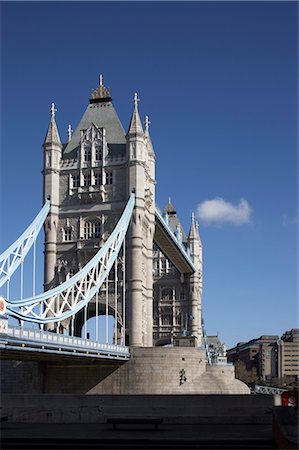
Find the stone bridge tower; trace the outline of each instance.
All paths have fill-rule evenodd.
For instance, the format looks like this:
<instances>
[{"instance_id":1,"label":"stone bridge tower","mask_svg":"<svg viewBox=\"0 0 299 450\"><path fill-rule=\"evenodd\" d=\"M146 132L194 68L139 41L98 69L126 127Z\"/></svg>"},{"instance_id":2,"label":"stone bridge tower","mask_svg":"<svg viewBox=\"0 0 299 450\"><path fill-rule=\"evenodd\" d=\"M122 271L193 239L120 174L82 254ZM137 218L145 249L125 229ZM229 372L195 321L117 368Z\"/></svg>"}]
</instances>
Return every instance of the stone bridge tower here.
<instances>
[{"instance_id":1,"label":"stone bridge tower","mask_svg":"<svg viewBox=\"0 0 299 450\"><path fill-rule=\"evenodd\" d=\"M134 107L127 134L124 130L113 106L110 91L104 87L101 75L98 88L93 91L87 107L74 133L69 125L67 143L61 143L55 119L55 108L53 103L51 110L51 118L44 144L44 199L51 198L51 210L45 226L45 289L50 289L70 277L87 263L105 242L117 223L131 192L135 193L136 203L126 241L126 326L127 344L138 347L148 347L161 344L165 339L169 341L183 333L195 335L197 347L201 345L201 245L197 227L193 219L188 237L184 235L183 229L176 215L169 205L164 212L165 220L182 249L194 261L195 271L189 271L165 254L163 239L157 239L157 228L155 198L155 154L149 132L149 121L147 116L143 127L138 110L138 95L134 94ZM104 300L97 309L94 300L89 304L87 316L83 311L76 317L75 334L79 335L86 320L96 315L104 313ZM165 268L173 267L173 272L157 269L157 253L160 262L165 260ZM112 300L109 304L109 313L113 314L114 306ZM66 331L70 326L67 320L62 326Z\"/></svg>"},{"instance_id":2,"label":"stone bridge tower","mask_svg":"<svg viewBox=\"0 0 299 450\"><path fill-rule=\"evenodd\" d=\"M126 135L114 108L109 89L104 88L101 76L99 87L93 91L88 106L73 135L69 125L68 132L68 142L61 144L55 117L55 107L52 103L51 119L44 143L44 200L51 198L51 210L45 226L45 289L50 289L71 276L88 262L105 242L116 224L128 199L131 192L135 192L136 204L129 232L126 240L127 282L127 306L126 317L128 343L137 346L152 346L153 278L153 243L155 224L155 156L150 138L147 118L144 131L139 115L137 93L134 97L134 108L129 128ZM76 335L80 332L85 320L95 315L95 307L90 306L88 317L78 316L76 326ZM70 323L61 324L67 329ZM103 304L99 312L103 314ZM111 301L109 312L113 309Z\"/></svg>"}]
</instances>

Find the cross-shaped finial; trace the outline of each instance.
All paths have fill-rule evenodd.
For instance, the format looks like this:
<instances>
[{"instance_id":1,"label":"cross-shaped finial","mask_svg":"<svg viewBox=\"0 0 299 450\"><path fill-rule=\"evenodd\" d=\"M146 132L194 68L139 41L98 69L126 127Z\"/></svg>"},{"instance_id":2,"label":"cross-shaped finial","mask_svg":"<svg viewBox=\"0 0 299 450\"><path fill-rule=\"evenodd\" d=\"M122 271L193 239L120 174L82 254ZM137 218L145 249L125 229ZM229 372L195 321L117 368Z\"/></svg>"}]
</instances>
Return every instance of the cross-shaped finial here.
<instances>
[{"instance_id":1,"label":"cross-shaped finial","mask_svg":"<svg viewBox=\"0 0 299 450\"><path fill-rule=\"evenodd\" d=\"M68 142L71 140L72 136L72 131L73 131L71 126L69 123L67 131L68 138Z\"/></svg>"},{"instance_id":2,"label":"cross-shaped finial","mask_svg":"<svg viewBox=\"0 0 299 450\"><path fill-rule=\"evenodd\" d=\"M138 102L141 100L138 98L138 94L136 92L134 95L134 101L133 99L135 108L137 108L138 104Z\"/></svg>"},{"instance_id":3,"label":"cross-shaped finial","mask_svg":"<svg viewBox=\"0 0 299 450\"><path fill-rule=\"evenodd\" d=\"M145 117L145 130L147 131L149 130L149 126L151 122L150 123L149 118L147 114Z\"/></svg>"},{"instance_id":4,"label":"cross-shaped finial","mask_svg":"<svg viewBox=\"0 0 299 450\"><path fill-rule=\"evenodd\" d=\"M55 108L55 104L53 103L52 103L50 111L51 112L51 116L54 120L55 116L55 112L58 110Z\"/></svg>"},{"instance_id":5,"label":"cross-shaped finial","mask_svg":"<svg viewBox=\"0 0 299 450\"><path fill-rule=\"evenodd\" d=\"M99 85L102 86L103 86L103 76L101 73L99 76Z\"/></svg>"}]
</instances>

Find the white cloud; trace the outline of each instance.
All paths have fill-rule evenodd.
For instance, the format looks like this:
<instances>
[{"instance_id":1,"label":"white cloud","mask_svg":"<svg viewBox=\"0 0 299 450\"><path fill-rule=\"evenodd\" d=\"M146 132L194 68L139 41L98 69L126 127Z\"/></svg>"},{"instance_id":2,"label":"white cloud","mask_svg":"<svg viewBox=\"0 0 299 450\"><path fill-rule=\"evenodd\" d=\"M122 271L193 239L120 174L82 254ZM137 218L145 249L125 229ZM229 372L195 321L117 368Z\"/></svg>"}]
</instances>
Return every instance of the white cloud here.
<instances>
[{"instance_id":1,"label":"white cloud","mask_svg":"<svg viewBox=\"0 0 299 450\"><path fill-rule=\"evenodd\" d=\"M298 217L289 218L286 214L283 214L283 222L282 220L283 226L293 225L297 225L299 224L299 220Z\"/></svg>"},{"instance_id":2,"label":"white cloud","mask_svg":"<svg viewBox=\"0 0 299 450\"><path fill-rule=\"evenodd\" d=\"M225 223L236 225L241 225L249 222L252 210L247 200L243 199L240 200L239 204L235 205L229 202L226 202L223 198L217 197L215 199L209 200L204 201L198 205L197 212L198 219L202 222L209 224L219 225Z\"/></svg>"}]
</instances>

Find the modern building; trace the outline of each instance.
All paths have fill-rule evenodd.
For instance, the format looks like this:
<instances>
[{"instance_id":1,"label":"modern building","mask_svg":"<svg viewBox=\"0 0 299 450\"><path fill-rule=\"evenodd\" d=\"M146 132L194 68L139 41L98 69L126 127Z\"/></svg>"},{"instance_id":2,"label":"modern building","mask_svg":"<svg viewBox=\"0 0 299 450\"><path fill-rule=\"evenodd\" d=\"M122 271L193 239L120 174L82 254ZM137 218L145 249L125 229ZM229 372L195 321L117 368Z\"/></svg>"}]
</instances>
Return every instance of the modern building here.
<instances>
[{"instance_id":1,"label":"modern building","mask_svg":"<svg viewBox=\"0 0 299 450\"><path fill-rule=\"evenodd\" d=\"M277 378L277 342L280 336L276 335L263 335L257 339L253 339L245 343L243 342L238 343L234 348L227 350L228 362L232 362L235 366L236 373L236 377L247 383L252 383L260 381L265 381L270 382L272 379Z\"/></svg>"},{"instance_id":2,"label":"modern building","mask_svg":"<svg viewBox=\"0 0 299 450\"><path fill-rule=\"evenodd\" d=\"M295 382L298 382L299 374L299 328L295 328L285 332L281 337L277 344L278 354L278 376L282 384L287 384Z\"/></svg>"},{"instance_id":3,"label":"modern building","mask_svg":"<svg viewBox=\"0 0 299 450\"><path fill-rule=\"evenodd\" d=\"M227 351L228 361L234 364L237 378L247 383L257 383L259 382L273 384L282 386L298 382L299 372L299 329L295 328L285 332L280 339L278 335L268 336L264 335L257 339L253 339L245 343L238 343L237 346Z\"/></svg>"}]
</instances>

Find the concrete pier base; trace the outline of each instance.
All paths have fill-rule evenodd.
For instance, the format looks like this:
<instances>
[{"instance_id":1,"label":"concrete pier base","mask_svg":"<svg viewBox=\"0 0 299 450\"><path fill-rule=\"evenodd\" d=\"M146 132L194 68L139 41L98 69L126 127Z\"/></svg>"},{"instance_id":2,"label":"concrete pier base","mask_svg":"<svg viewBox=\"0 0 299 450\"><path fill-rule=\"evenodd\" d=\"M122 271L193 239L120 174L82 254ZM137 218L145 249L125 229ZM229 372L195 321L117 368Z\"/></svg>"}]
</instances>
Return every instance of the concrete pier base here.
<instances>
[{"instance_id":1,"label":"concrete pier base","mask_svg":"<svg viewBox=\"0 0 299 450\"><path fill-rule=\"evenodd\" d=\"M250 390L243 382L235 379L234 370L233 366L206 366L203 350L196 348L180 347L169 348L161 347L145 348L137 347L131 349L131 359L112 373L102 381L87 392L87 394L101 394L126 395L133 394L156 395L215 394L249 394Z\"/></svg>"}]
</instances>

